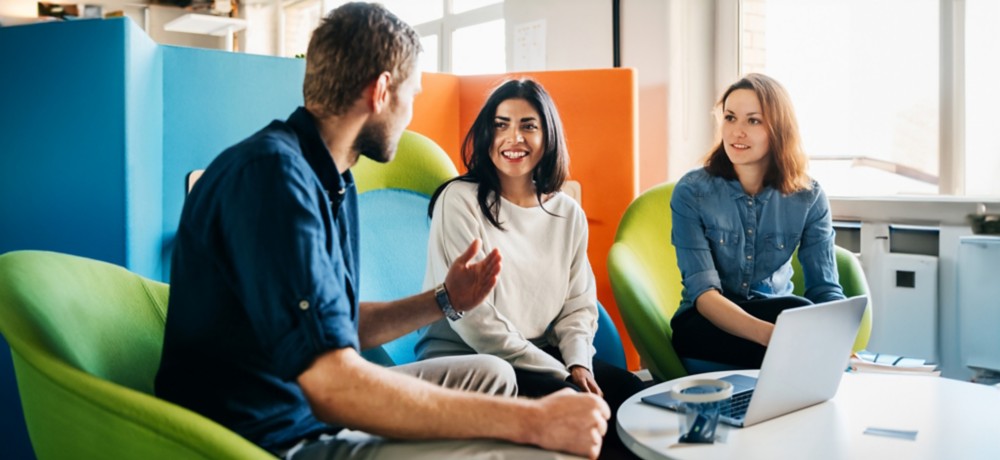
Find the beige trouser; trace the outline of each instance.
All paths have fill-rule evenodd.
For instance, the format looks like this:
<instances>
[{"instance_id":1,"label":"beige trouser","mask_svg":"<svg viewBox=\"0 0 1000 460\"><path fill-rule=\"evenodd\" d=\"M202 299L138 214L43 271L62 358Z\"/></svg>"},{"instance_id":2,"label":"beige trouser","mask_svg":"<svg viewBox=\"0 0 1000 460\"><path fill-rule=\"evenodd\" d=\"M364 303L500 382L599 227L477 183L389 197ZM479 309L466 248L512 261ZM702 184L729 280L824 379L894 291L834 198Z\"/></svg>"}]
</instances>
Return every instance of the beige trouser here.
<instances>
[{"instance_id":1,"label":"beige trouser","mask_svg":"<svg viewBox=\"0 0 1000 460\"><path fill-rule=\"evenodd\" d=\"M498 441L488 440L420 441L391 441L361 432L344 430L335 437L325 436L316 441L301 444L292 449L286 458L297 460L389 459L424 460L451 459L509 460L580 459L571 455L547 451L537 448Z\"/></svg>"},{"instance_id":2,"label":"beige trouser","mask_svg":"<svg viewBox=\"0 0 1000 460\"><path fill-rule=\"evenodd\" d=\"M472 391L480 393L513 397L517 395L517 382L515 373L512 366L502 359L492 355L472 354L429 359L390 368L392 370L410 375L417 378L448 388L466 391Z\"/></svg>"},{"instance_id":3,"label":"beige trouser","mask_svg":"<svg viewBox=\"0 0 1000 460\"><path fill-rule=\"evenodd\" d=\"M284 457L289 460L380 459L555 459L577 458L531 447L490 440L422 441L405 441L389 440L360 431L345 430L334 436L324 436L317 440L306 440L291 448ZM431 359L391 368L395 370L448 388L506 396L515 396L517 392L516 379L513 369L506 361L491 355L465 355Z\"/></svg>"}]
</instances>

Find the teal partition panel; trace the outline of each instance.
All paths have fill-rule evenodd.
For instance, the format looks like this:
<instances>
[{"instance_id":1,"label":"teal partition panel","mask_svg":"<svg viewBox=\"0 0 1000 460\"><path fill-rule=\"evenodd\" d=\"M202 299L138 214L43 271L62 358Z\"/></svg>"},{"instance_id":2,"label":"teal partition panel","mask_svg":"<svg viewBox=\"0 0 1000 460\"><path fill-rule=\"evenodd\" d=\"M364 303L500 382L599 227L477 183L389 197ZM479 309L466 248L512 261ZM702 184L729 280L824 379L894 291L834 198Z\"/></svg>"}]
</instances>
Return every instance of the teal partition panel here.
<instances>
[{"instance_id":1,"label":"teal partition panel","mask_svg":"<svg viewBox=\"0 0 1000 460\"><path fill-rule=\"evenodd\" d=\"M186 191L185 178L190 171L205 168L222 151L262 128L275 119L285 119L294 109L302 104L302 82L304 75L304 60L232 53L220 51L168 46L162 46L164 102L163 119L163 263L163 280L168 279L172 236L176 231Z\"/></svg>"},{"instance_id":2,"label":"teal partition panel","mask_svg":"<svg viewBox=\"0 0 1000 460\"><path fill-rule=\"evenodd\" d=\"M16 249L45 249L75 254L121 264L126 262L124 171L125 87L125 53L126 21L87 20L71 22L0 28L0 61L5 69L0 73L0 197L0 253Z\"/></svg>"},{"instance_id":3,"label":"teal partition panel","mask_svg":"<svg viewBox=\"0 0 1000 460\"><path fill-rule=\"evenodd\" d=\"M158 46L127 18L88 20L0 28L0 58L5 70L0 73L0 186L0 253L18 249L44 249L79 255L115 263L152 278L161 278L159 240L162 223L161 195L162 191L162 74Z\"/></svg>"}]
</instances>

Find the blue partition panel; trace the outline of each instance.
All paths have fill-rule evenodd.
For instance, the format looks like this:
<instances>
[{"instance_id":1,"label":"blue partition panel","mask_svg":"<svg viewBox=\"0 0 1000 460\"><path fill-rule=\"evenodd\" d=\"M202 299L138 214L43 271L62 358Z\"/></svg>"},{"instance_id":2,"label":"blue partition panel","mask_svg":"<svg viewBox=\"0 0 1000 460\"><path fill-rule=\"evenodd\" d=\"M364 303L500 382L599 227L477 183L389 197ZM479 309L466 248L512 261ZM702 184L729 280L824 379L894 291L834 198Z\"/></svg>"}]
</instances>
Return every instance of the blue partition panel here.
<instances>
[{"instance_id":1,"label":"blue partition panel","mask_svg":"<svg viewBox=\"0 0 1000 460\"><path fill-rule=\"evenodd\" d=\"M164 102L161 48L138 27L128 21L124 21L127 25L127 35L125 55L125 127L123 141L126 155L124 160L125 202L126 267L139 274L154 279L162 279L164 275L160 265L163 213L161 205L163 189L163 120Z\"/></svg>"},{"instance_id":2,"label":"blue partition panel","mask_svg":"<svg viewBox=\"0 0 1000 460\"><path fill-rule=\"evenodd\" d=\"M190 170L204 169L223 150L254 133L275 119L284 119L303 103L302 84L305 69L304 60L232 53L220 51L169 46L161 46L163 57L163 89L164 99L163 122L163 252L162 256L163 280L168 279L172 236L176 231L186 190L185 179Z\"/></svg>"},{"instance_id":3,"label":"blue partition panel","mask_svg":"<svg viewBox=\"0 0 1000 460\"><path fill-rule=\"evenodd\" d=\"M129 19L85 20L0 28L0 253L21 249L44 249L78 255L118 264L149 278L168 280L170 243L176 228L184 198L184 178L190 170L203 168L224 149L278 118L285 119L302 101L303 60L250 55L157 45ZM6 342L0 340L0 435L3 458L32 458Z\"/></svg>"},{"instance_id":4,"label":"blue partition panel","mask_svg":"<svg viewBox=\"0 0 1000 460\"><path fill-rule=\"evenodd\" d=\"M126 167L142 164L128 149L133 145L154 146L150 175L154 181L160 176L159 139L128 144L127 130L142 136L144 120L127 121L129 108L135 106L125 88L127 76L136 73L131 66L140 67L155 59L155 47L146 36L133 47L134 25L126 19L92 20L0 28L0 102L0 244L0 253L18 249L43 249L75 254L124 265L129 262L128 212L126 208ZM0 403L0 423L4 454L14 458L33 458L16 390L8 346L5 341L0 348ZM156 275L156 264L145 263L143 275ZM159 111L158 101L147 108ZM139 182L150 177L135 177Z\"/></svg>"},{"instance_id":5,"label":"blue partition panel","mask_svg":"<svg viewBox=\"0 0 1000 460\"><path fill-rule=\"evenodd\" d=\"M4 69L0 74L0 185L0 253L16 249L42 249L59 251L124 264L126 251L124 178L125 82L125 51L126 21L87 20L71 22L0 28L0 59Z\"/></svg>"}]
</instances>

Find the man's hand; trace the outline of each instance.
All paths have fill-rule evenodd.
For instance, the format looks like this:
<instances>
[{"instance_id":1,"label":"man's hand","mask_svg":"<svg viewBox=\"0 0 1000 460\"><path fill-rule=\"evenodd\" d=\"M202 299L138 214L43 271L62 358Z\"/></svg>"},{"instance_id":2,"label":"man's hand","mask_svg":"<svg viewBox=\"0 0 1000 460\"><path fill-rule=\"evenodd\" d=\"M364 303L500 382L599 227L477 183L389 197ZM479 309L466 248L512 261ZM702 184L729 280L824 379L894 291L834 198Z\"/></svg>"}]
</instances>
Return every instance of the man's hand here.
<instances>
[{"instance_id":1,"label":"man's hand","mask_svg":"<svg viewBox=\"0 0 1000 460\"><path fill-rule=\"evenodd\" d=\"M581 366L576 365L570 368L570 381L578 387L584 392L589 393L593 393L603 398L603 393L596 382L591 371Z\"/></svg>"},{"instance_id":2,"label":"man's hand","mask_svg":"<svg viewBox=\"0 0 1000 460\"><path fill-rule=\"evenodd\" d=\"M596 459L600 453L603 437L608 428L607 419L611 416L609 407L604 400L592 394L579 393L567 388L551 394L539 400L540 408L539 414L530 421L539 424L530 428L534 437L531 443L546 449L565 452Z\"/></svg>"},{"instance_id":3,"label":"man's hand","mask_svg":"<svg viewBox=\"0 0 1000 460\"><path fill-rule=\"evenodd\" d=\"M473 258L479 251L481 247L481 240L475 239L465 252L456 259L450 267L444 283L446 287L451 305L458 311L469 311L484 301L488 295L496 285L501 268L502 258L498 249L494 249L482 260L478 262L471 262Z\"/></svg>"}]
</instances>

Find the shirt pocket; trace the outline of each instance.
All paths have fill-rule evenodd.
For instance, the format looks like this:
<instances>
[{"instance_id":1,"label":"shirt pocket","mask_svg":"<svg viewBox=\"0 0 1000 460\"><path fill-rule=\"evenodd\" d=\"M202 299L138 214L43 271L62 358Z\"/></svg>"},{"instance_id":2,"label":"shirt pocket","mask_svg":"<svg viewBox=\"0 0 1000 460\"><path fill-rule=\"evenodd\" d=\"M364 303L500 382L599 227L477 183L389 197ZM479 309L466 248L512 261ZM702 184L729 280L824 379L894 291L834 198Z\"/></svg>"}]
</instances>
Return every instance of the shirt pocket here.
<instances>
[{"instance_id":1,"label":"shirt pocket","mask_svg":"<svg viewBox=\"0 0 1000 460\"><path fill-rule=\"evenodd\" d=\"M777 270L790 259L798 240L798 235L793 233L770 233L764 236L764 242L759 256L766 265L767 270L773 272Z\"/></svg>"},{"instance_id":2,"label":"shirt pocket","mask_svg":"<svg viewBox=\"0 0 1000 460\"><path fill-rule=\"evenodd\" d=\"M716 262L716 269L719 270L728 267L734 266L739 266L739 233L716 228L711 228L706 231L706 235L711 251Z\"/></svg>"}]
</instances>

